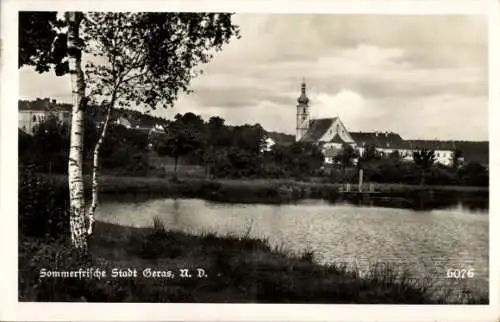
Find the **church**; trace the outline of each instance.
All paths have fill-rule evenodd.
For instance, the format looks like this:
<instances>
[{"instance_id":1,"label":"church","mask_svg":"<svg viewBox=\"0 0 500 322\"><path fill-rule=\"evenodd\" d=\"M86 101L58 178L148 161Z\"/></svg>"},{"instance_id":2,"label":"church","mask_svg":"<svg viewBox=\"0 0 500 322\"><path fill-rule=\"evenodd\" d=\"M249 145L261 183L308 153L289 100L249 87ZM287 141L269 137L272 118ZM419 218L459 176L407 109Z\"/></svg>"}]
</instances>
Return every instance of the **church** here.
<instances>
[{"instance_id":1,"label":"church","mask_svg":"<svg viewBox=\"0 0 500 322\"><path fill-rule=\"evenodd\" d=\"M296 131L295 140L297 141L315 143L321 145L325 158L325 163L333 163L333 158L341 151L343 144L349 144L356 150L356 142L340 119L339 117L312 119L310 117L310 112L309 99L306 92L306 84L304 80L301 85L301 93L297 101L298 103L296 117Z\"/></svg>"},{"instance_id":2,"label":"church","mask_svg":"<svg viewBox=\"0 0 500 322\"><path fill-rule=\"evenodd\" d=\"M349 132L338 116L329 118L311 119L310 112L309 99L306 92L306 84L304 80L301 85L301 93L297 100L296 113L296 127L295 142L308 142L320 145L325 156L325 163L330 164L334 162L334 158L342 151L344 144L349 144L357 151L358 155L362 155L367 146L373 146L382 155L388 155L397 150L402 160L410 161L413 160L413 152L423 148L430 149L435 151L436 161L442 164L447 165L451 164L453 157L453 153L457 148L456 144L452 141L424 140L404 140L399 134L391 132Z\"/></svg>"}]
</instances>

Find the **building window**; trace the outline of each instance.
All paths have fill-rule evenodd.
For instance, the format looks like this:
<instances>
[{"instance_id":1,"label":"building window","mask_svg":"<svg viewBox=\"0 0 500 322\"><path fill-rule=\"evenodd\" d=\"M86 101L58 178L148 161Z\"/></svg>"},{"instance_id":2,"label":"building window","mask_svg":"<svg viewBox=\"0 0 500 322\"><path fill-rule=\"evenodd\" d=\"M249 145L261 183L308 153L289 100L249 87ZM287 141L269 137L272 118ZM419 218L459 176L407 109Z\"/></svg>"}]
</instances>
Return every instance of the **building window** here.
<instances>
[{"instance_id":1,"label":"building window","mask_svg":"<svg viewBox=\"0 0 500 322\"><path fill-rule=\"evenodd\" d=\"M306 108L303 108L303 113L306 114Z\"/></svg>"},{"instance_id":2,"label":"building window","mask_svg":"<svg viewBox=\"0 0 500 322\"><path fill-rule=\"evenodd\" d=\"M33 115L33 121L36 122L36 115Z\"/></svg>"}]
</instances>

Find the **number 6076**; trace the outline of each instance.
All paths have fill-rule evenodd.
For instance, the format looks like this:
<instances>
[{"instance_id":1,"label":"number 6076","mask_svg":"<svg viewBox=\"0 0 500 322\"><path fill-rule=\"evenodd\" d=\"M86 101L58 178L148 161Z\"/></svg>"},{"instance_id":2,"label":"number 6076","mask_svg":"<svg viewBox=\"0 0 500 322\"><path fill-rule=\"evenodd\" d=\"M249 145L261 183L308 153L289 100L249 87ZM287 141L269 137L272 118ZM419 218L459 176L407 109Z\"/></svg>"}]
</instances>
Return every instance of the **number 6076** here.
<instances>
[{"instance_id":1,"label":"number 6076","mask_svg":"<svg viewBox=\"0 0 500 322\"><path fill-rule=\"evenodd\" d=\"M448 269L446 273L446 277L449 278L462 279L469 278L473 278L474 276L474 269L472 268L468 269Z\"/></svg>"}]
</instances>

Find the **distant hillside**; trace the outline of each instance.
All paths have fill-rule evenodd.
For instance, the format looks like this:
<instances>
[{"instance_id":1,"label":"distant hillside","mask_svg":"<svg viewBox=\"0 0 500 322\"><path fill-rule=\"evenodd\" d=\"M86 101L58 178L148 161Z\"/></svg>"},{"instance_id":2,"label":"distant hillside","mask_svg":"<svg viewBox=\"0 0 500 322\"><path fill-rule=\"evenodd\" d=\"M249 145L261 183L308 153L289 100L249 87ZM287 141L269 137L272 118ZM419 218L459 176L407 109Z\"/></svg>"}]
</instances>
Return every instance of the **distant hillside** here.
<instances>
[{"instance_id":1,"label":"distant hillside","mask_svg":"<svg viewBox=\"0 0 500 322\"><path fill-rule=\"evenodd\" d=\"M130 122L132 127L137 127L135 126L144 127L152 127L156 124L160 124L163 125L168 123L167 119L140 112L140 111L121 108L117 108L112 111L112 119L114 120L120 117L126 118ZM92 117L96 121L104 121L106 116L106 112L104 109L96 107L90 107L88 110Z\"/></svg>"}]
</instances>

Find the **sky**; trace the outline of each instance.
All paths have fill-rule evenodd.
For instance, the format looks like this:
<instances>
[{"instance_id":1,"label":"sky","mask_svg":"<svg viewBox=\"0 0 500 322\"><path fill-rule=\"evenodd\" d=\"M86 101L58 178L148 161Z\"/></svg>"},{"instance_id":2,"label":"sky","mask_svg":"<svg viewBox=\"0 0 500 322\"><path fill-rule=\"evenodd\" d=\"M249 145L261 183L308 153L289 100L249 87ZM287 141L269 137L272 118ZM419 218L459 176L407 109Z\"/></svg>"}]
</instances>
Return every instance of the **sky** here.
<instances>
[{"instance_id":1,"label":"sky","mask_svg":"<svg viewBox=\"0 0 500 322\"><path fill-rule=\"evenodd\" d=\"M233 22L241 28L241 39L235 39L214 56L211 62L203 66L204 74L191 82L192 94L181 96L173 108L156 110L155 115L171 118L178 113L194 112L207 119L212 116L220 116L230 124L261 124L266 130L294 134L296 107L302 79L306 80L312 118L339 116L349 131L393 131L408 139L488 140L488 36L486 16L456 15L306 14L244 14L235 14ZM71 102L71 89L68 77L57 77L48 73L40 75L28 68L21 68L20 73L20 99L31 99L49 97L64 102Z\"/></svg>"}]
</instances>

